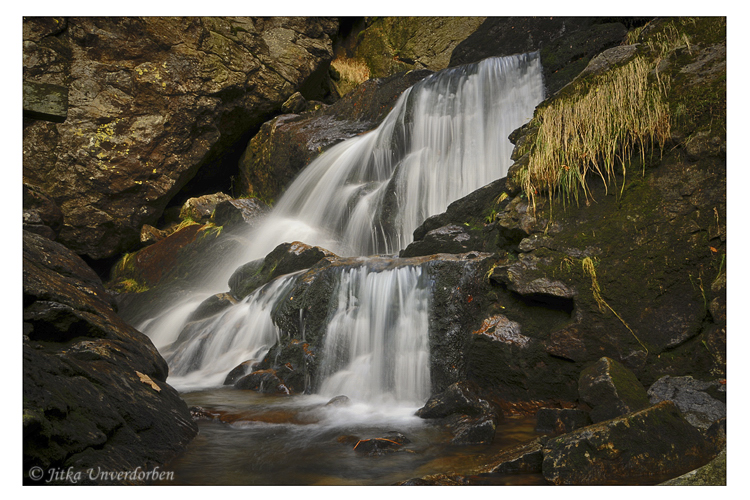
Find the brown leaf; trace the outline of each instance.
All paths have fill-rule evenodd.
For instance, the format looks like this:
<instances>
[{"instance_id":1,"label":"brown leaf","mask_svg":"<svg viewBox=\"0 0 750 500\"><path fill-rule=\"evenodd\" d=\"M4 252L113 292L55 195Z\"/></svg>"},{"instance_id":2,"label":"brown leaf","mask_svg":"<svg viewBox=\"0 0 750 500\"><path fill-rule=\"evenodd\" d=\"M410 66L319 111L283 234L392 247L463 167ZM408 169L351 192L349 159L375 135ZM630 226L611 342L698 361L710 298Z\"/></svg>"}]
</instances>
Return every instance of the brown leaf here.
<instances>
[{"instance_id":1,"label":"brown leaf","mask_svg":"<svg viewBox=\"0 0 750 500\"><path fill-rule=\"evenodd\" d=\"M141 382L149 385L156 391L160 393L161 389L149 376L142 373L138 371L134 372L137 374Z\"/></svg>"}]
</instances>

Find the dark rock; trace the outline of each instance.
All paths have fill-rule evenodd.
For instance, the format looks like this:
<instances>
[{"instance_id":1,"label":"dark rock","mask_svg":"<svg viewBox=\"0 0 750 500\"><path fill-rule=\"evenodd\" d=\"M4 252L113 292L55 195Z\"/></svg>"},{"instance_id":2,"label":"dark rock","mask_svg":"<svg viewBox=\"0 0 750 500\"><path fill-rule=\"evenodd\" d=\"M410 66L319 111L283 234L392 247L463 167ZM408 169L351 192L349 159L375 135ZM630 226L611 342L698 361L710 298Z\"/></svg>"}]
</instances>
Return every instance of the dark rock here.
<instances>
[{"instance_id":1,"label":"dark rock","mask_svg":"<svg viewBox=\"0 0 750 500\"><path fill-rule=\"evenodd\" d=\"M217 314L238 302L229 293L221 293L212 296L203 301L190 315L185 322L199 321Z\"/></svg>"},{"instance_id":2,"label":"dark rock","mask_svg":"<svg viewBox=\"0 0 750 500\"><path fill-rule=\"evenodd\" d=\"M709 462L714 457L712 447L699 431L686 421L672 402L666 401L649 408L595 424L547 441L544 447L543 472L545 479L555 485L567 484L586 485L601 484L654 484L697 468Z\"/></svg>"},{"instance_id":3,"label":"dark rock","mask_svg":"<svg viewBox=\"0 0 750 500\"><path fill-rule=\"evenodd\" d=\"M225 201L217 204L210 220L217 225L230 229L237 226L242 227L252 226L260 216L266 213L270 210L266 204L256 198L243 198Z\"/></svg>"},{"instance_id":4,"label":"dark rock","mask_svg":"<svg viewBox=\"0 0 750 500\"><path fill-rule=\"evenodd\" d=\"M275 370L258 370L240 378L234 383L234 387L238 389L252 390L257 392L275 394L290 394L289 390L276 375Z\"/></svg>"},{"instance_id":5,"label":"dark rock","mask_svg":"<svg viewBox=\"0 0 750 500\"><path fill-rule=\"evenodd\" d=\"M98 277L79 257L59 243L25 231L23 250L24 343L23 348L23 426L24 470L29 471L31 467L72 469L85 472L90 467L113 471L162 466L181 452L197 432L187 407L175 390L166 383L168 367L149 339L119 318L112 308L109 296ZM24 477L24 484L34 484L30 477ZM98 483L86 478L85 483Z\"/></svg>"},{"instance_id":6,"label":"dark rock","mask_svg":"<svg viewBox=\"0 0 750 500\"><path fill-rule=\"evenodd\" d=\"M587 411L572 409L560 409L546 408L538 411L536 415L537 423L536 421L535 432L559 434L564 434L588 425L592 423Z\"/></svg>"},{"instance_id":7,"label":"dark rock","mask_svg":"<svg viewBox=\"0 0 750 500\"><path fill-rule=\"evenodd\" d=\"M390 453L404 450L403 445L410 443L410 441L407 437L400 433L394 431L387 434L382 437L358 440L353 449L356 453L366 456L379 456Z\"/></svg>"},{"instance_id":8,"label":"dark rock","mask_svg":"<svg viewBox=\"0 0 750 500\"><path fill-rule=\"evenodd\" d=\"M585 369L581 374L579 381L579 392L581 400L587 403L592 409L590 413L591 420L596 423L635 411L641 410L651 405L645 389L635 375L621 364L607 357L603 357L596 363Z\"/></svg>"},{"instance_id":9,"label":"dark rock","mask_svg":"<svg viewBox=\"0 0 750 500\"><path fill-rule=\"evenodd\" d=\"M300 242L280 244L263 259L254 261L239 267L229 279L230 293L239 301L264 284L276 277L309 268L324 258L335 256L330 252L322 248L310 246Z\"/></svg>"},{"instance_id":10,"label":"dark rock","mask_svg":"<svg viewBox=\"0 0 750 500\"><path fill-rule=\"evenodd\" d=\"M718 420L726 417L726 407L725 403L711 396L708 392L712 390L716 391L721 389L723 394L724 386L717 381L705 382L697 380L690 376L675 377L671 376L664 376L655 382L648 390L648 395L652 405L662 401L667 400L674 402L688 421L693 425L702 429L707 429Z\"/></svg>"},{"instance_id":11,"label":"dark rock","mask_svg":"<svg viewBox=\"0 0 750 500\"><path fill-rule=\"evenodd\" d=\"M145 223L141 229L140 238L141 244L149 245L157 242L165 238L169 234L165 232Z\"/></svg>"},{"instance_id":12,"label":"dark rock","mask_svg":"<svg viewBox=\"0 0 750 500\"><path fill-rule=\"evenodd\" d=\"M34 18L24 18L23 79L29 83L62 86L68 88L68 116L62 124L28 119L24 127L24 178L41 187L58 204L66 219L58 238L76 252L99 260L137 247L142 224L155 224L168 202L199 173L217 165L216 159L250 131L264 122L297 90L308 98L323 98L325 82L318 74L325 74L333 55L332 38L338 30L337 18L249 17L68 17L59 29Z\"/></svg>"},{"instance_id":13,"label":"dark rock","mask_svg":"<svg viewBox=\"0 0 750 500\"><path fill-rule=\"evenodd\" d=\"M240 379L253 370L253 366L256 362L253 360L249 360L242 363L231 370L227 375L222 385L233 385Z\"/></svg>"},{"instance_id":14,"label":"dark rock","mask_svg":"<svg viewBox=\"0 0 750 500\"><path fill-rule=\"evenodd\" d=\"M416 415L422 418L435 419L442 419L442 423L450 429L453 435L452 444L484 444L491 443L494 437L497 423L502 417L487 401L478 397L468 383L460 382L451 385L442 393L430 398L426 404L417 411Z\"/></svg>"},{"instance_id":15,"label":"dark rock","mask_svg":"<svg viewBox=\"0 0 750 500\"><path fill-rule=\"evenodd\" d=\"M409 257L442 253L466 253L477 248L477 243L479 240L467 227L454 224L438 228L427 232L422 239L411 244L399 253L401 257Z\"/></svg>"},{"instance_id":16,"label":"dark rock","mask_svg":"<svg viewBox=\"0 0 750 500\"><path fill-rule=\"evenodd\" d=\"M547 441L541 437L530 442L521 444L504 450L493 456L491 460L482 468L481 472L485 473L502 474L518 474L541 473L543 457L542 452L543 444Z\"/></svg>"}]
</instances>

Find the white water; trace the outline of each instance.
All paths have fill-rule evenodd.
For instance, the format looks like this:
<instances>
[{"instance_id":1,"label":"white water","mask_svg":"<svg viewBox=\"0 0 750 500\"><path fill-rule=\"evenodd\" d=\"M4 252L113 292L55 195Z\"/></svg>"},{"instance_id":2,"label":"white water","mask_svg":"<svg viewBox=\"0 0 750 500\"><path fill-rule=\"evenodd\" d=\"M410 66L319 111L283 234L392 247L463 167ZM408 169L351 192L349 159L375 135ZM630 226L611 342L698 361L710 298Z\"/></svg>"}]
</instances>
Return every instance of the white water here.
<instances>
[{"instance_id":1,"label":"white water","mask_svg":"<svg viewBox=\"0 0 750 500\"><path fill-rule=\"evenodd\" d=\"M341 272L335 311L330 320L325 337L320 377L323 381L318 393L332 397L343 393L355 401L390 402L396 401L418 405L428 399L430 388L428 322L429 307L429 290L422 278L422 268L409 266L378 272L370 272L365 266Z\"/></svg>"},{"instance_id":2,"label":"white water","mask_svg":"<svg viewBox=\"0 0 750 500\"><path fill-rule=\"evenodd\" d=\"M394 254L412 241L412 233L427 217L443 212L451 202L507 174L512 147L507 136L530 119L544 92L538 54L491 59L434 74L405 92L382 124L375 130L332 147L302 171L264 222L247 234L248 248L232 262L222 263L212 283L205 283L205 296L226 291L228 278L239 265L266 255L280 243L297 241L320 246L342 255ZM372 402L391 400L420 404L429 396L429 354L427 344L429 290L420 284L420 268L406 268L370 273L365 265L341 275L336 308L327 330L322 365L321 394L333 396L340 394ZM166 347L177 338L189 313L200 301L176 305L158 317L138 326L165 351L171 370L170 383L182 391L220 385L229 370L246 359L261 359L280 334L270 318L270 310L292 281L276 280L218 317L189 326L190 340Z\"/></svg>"}]
</instances>

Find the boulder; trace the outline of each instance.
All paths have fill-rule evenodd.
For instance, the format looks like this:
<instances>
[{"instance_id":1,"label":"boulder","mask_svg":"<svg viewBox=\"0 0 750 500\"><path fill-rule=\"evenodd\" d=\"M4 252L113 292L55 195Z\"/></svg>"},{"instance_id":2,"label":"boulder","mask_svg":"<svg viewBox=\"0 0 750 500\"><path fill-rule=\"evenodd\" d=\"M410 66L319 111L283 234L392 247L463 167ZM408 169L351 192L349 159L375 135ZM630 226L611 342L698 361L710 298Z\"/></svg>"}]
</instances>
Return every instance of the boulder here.
<instances>
[{"instance_id":1,"label":"boulder","mask_svg":"<svg viewBox=\"0 0 750 500\"><path fill-rule=\"evenodd\" d=\"M276 375L275 370L258 370L240 378L233 384L236 389L252 390L261 393L278 394L290 394L289 390Z\"/></svg>"},{"instance_id":2,"label":"boulder","mask_svg":"<svg viewBox=\"0 0 750 500\"><path fill-rule=\"evenodd\" d=\"M726 478L727 472L726 459L726 448L719 453L719 455L706 465L675 478L674 478L659 484L665 486L726 486Z\"/></svg>"},{"instance_id":3,"label":"boulder","mask_svg":"<svg viewBox=\"0 0 750 500\"><path fill-rule=\"evenodd\" d=\"M256 260L239 267L229 279L230 292L236 300L240 300L247 296L255 290L275 278L287 274L309 268L325 257L335 257L331 252L319 247L310 246L300 242L284 243L278 246L263 259Z\"/></svg>"},{"instance_id":4,"label":"boulder","mask_svg":"<svg viewBox=\"0 0 750 500\"><path fill-rule=\"evenodd\" d=\"M180 218L192 220L196 222L206 222L211 218L216 207L219 203L231 201L233 197L220 192L219 193L209 194L188 199L183 205L180 211Z\"/></svg>"},{"instance_id":5,"label":"boulder","mask_svg":"<svg viewBox=\"0 0 750 500\"><path fill-rule=\"evenodd\" d=\"M544 445L542 470L546 480L556 485L569 484L583 485L604 484L654 484L702 466L711 460L715 453L710 443L691 425L685 420L672 402L666 401L645 409L592 425L549 440Z\"/></svg>"},{"instance_id":6,"label":"boulder","mask_svg":"<svg viewBox=\"0 0 750 500\"><path fill-rule=\"evenodd\" d=\"M197 321L205 319L215 315L223 311L238 302L229 293L220 293L212 296L203 301L188 317L186 321L188 323L193 321Z\"/></svg>"},{"instance_id":7,"label":"boulder","mask_svg":"<svg viewBox=\"0 0 750 500\"><path fill-rule=\"evenodd\" d=\"M27 118L23 135L23 175L56 202L66 218L59 237L71 250L94 259L108 258L138 246L140 228L145 223L154 225L169 202L197 173L215 164L218 157L275 113L290 96L299 90L307 98L323 98L327 92L325 79L339 22L334 18L244 17L74 17L62 19L24 17L23 78L27 84L57 85L68 89L67 117L62 124Z\"/></svg>"},{"instance_id":8,"label":"boulder","mask_svg":"<svg viewBox=\"0 0 750 500\"><path fill-rule=\"evenodd\" d=\"M543 457L542 451L544 443L546 442L546 438L537 438L535 440L517 445L503 450L493 456L481 470L482 473L499 474L520 474L541 473Z\"/></svg>"},{"instance_id":9,"label":"boulder","mask_svg":"<svg viewBox=\"0 0 750 500\"><path fill-rule=\"evenodd\" d=\"M211 217L211 221L218 226L221 226L228 230L246 227L254 225L258 218L269 211L271 209L263 202L255 198L241 198L221 202L217 204Z\"/></svg>"},{"instance_id":10,"label":"boulder","mask_svg":"<svg viewBox=\"0 0 750 500\"><path fill-rule=\"evenodd\" d=\"M424 406L417 411L416 415L422 418L431 419L441 419L442 423L450 429L453 435L452 444L483 444L493 442L497 422L502 419L502 414L498 414L487 401L477 396L471 386L464 381L450 385L444 392L430 398Z\"/></svg>"},{"instance_id":11,"label":"boulder","mask_svg":"<svg viewBox=\"0 0 750 500\"><path fill-rule=\"evenodd\" d=\"M635 375L621 364L607 357L603 357L596 363L588 367L582 372L579 381L579 394L582 401L586 403L592 408L590 415L593 422L599 422L646 408L651 404L645 389Z\"/></svg>"},{"instance_id":12,"label":"boulder","mask_svg":"<svg viewBox=\"0 0 750 500\"><path fill-rule=\"evenodd\" d=\"M119 318L112 307L112 301L96 274L74 253L60 244L38 235L23 231L23 292L24 314L23 365L23 449L24 472L33 467L71 469L85 475L89 467L113 471L134 470L138 467L145 471L163 465L184 449L197 432L187 407L175 390L166 383L168 367L149 339ZM34 484L34 477L24 477L24 484ZM119 482L130 483L138 480L120 478ZM85 478L83 482L97 484L98 480Z\"/></svg>"},{"instance_id":13,"label":"boulder","mask_svg":"<svg viewBox=\"0 0 750 500\"><path fill-rule=\"evenodd\" d=\"M718 420L726 417L725 386L718 381L703 381L697 380L690 376L675 377L667 375L654 382L648 390L648 395L652 405L662 401L667 400L674 402L688 421L693 425L701 429L707 429Z\"/></svg>"},{"instance_id":14,"label":"boulder","mask_svg":"<svg viewBox=\"0 0 750 500\"><path fill-rule=\"evenodd\" d=\"M243 362L231 370L227 375L222 385L233 385L241 378L242 378L250 372L252 371L252 367L256 362L253 360L248 360Z\"/></svg>"},{"instance_id":15,"label":"boulder","mask_svg":"<svg viewBox=\"0 0 750 500\"><path fill-rule=\"evenodd\" d=\"M52 199L45 195L43 191L36 186L25 183L23 185L23 230L33 232L52 240L56 239L63 224L63 213L57 205Z\"/></svg>"}]
</instances>

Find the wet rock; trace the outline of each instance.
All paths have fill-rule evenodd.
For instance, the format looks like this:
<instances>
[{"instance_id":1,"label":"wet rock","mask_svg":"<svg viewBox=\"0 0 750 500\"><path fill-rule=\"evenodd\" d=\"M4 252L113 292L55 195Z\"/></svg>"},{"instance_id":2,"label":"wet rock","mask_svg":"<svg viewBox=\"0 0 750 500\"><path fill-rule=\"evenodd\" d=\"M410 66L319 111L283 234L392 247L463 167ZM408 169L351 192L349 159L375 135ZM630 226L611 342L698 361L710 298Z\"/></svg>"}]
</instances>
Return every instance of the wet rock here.
<instances>
[{"instance_id":1,"label":"wet rock","mask_svg":"<svg viewBox=\"0 0 750 500\"><path fill-rule=\"evenodd\" d=\"M417 411L416 415L422 418L433 419L440 419L453 433L452 444L478 444L491 443L494 437L497 422L503 417L486 401L475 394L469 383L465 382L459 382L451 385L442 393L430 398L424 406Z\"/></svg>"},{"instance_id":2,"label":"wet rock","mask_svg":"<svg viewBox=\"0 0 750 500\"><path fill-rule=\"evenodd\" d=\"M518 474L541 473L543 457L542 450L546 439L542 438L538 438L530 442L521 444L504 450L493 456L486 466L482 468L481 473L506 474Z\"/></svg>"},{"instance_id":3,"label":"wet rock","mask_svg":"<svg viewBox=\"0 0 750 500\"><path fill-rule=\"evenodd\" d=\"M479 329L472 333L476 335L482 335L494 341L501 342L523 348L527 347L530 343L532 339L521 334L521 325L509 319L503 315L496 315L489 318L485 319Z\"/></svg>"},{"instance_id":4,"label":"wet rock","mask_svg":"<svg viewBox=\"0 0 750 500\"><path fill-rule=\"evenodd\" d=\"M409 257L442 253L466 253L477 248L480 240L474 233L465 226L452 224L428 231L420 240L412 243L399 253L401 257Z\"/></svg>"},{"instance_id":5,"label":"wet rock","mask_svg":"<svg viewBox=\"0 0 750 500\"><path fill-rule=\"evenodd\" d=\"M166 383L168 366L147 337L127 324L115 313L109 296L96 274L74 253L60 244L38 235L23 231L23 293L24 315L23 364L23 462L25 472L36 466L46 470L52 467L80 470L99 467L103 470L123 470L148 469L165 463L181 452L197 432L187 407L175 390ZM25 476L24 484L32 482Z\"/></svg>"},{"instance_id":6,"label":"wet rock","mask_svg":"<svg viewBox=\"0 0 750 500\"><path fill-rule=\"evenodd\" d=\"M559 434L564 434L591 424L591 419L587 411L572 409L560 409L546 408L538 411L536 415L537 423L536 421L535 432Z\"/></svg>"},{"instance_id":7,"label":"wet rock","mask_svg":"<svg viewBox=\"0 0 750 500\"><path fill-rule=\"evenodd\" d=\"M675 377L665 376L655 382L648 390L648 395L652 405L662 401L667 400L674 402L688 421L693 425L702 429L707 429L718 420L726 417L726 406L724 402L712 396L712 393L725 399L725 386L716 381L705 382L697 380L690 376Z\"/></svg>"},{"instance_id":8,"label":"wet rock","mask_svg":"<svg viewBox=\"0 0 750 500\"><path fill-rule=\"evenodd\" d=\"M237 300L228 293L221 293L212 296L203 301L187 318L186 323L197 321L210 317L217 314L235 304L237 304Z\"/></svg>"},{"instance_id":9,"label":"wet rock","mask_svg":"<svg viewBox=\"0 0 750 500\"><path fill-rule=\"evenodd\" d=\"M654 484L669 477L674 477L704 465L713 458L713 448L700 432L685 420L673 402L666 401L645 409L624 415L580 429L556 438L549 439L543 449L544 458L542 468L545 479L555 485L568 484L584 485L599 484Z\"/></svg>"},{"instance_id":10,"label":"wet rock","mask_svg":"<svg viewBox=\"0 0 750 500\"><path fill-rule=\"evenodd\" d=\"M141 229L140 238L140 242L145 245L149 245L157 242L165 238L168 234L167 232L158 229L148 224L144 224Z\"/></svg>"},{"instance_id":11,"label":"wet rock","mask_svg":"<svg viewBox=\"0 0 750 500\"><path fill-rule=\"evenodd\" d=\"M231 201L232 197L222 192L205 195L188 199L183 205L180 211L180 219L190 219L196 222L207 222L211 217L216 207L219 203Z\"/></svg>"},{"instance_id":12,"label":"wet rock","mask_svg":"<svg viewBox=\"0 0 750 500\"><path fill-rule=\"evenodd\" d=\"M351 401L347 396L343 395L340 395L333 398L326 403L326 406L345 406L350 405Z\"/></svg>"},{"instance_id":13,"label":"wet rock","mask_svg":"<svg viewBox=\"0 0 750 500\"><path fill-rule=\"evenodd\" d=\"M219 202L215 208L210 220L219 226L222 226L228 230L238 227L243 227L252 226L257 220L261 216L267 213L270 209L266 204L256 198L242 198Z\"/></svg>"},{"instance_id":14,"label":"wet rock","mask_svg":"<svg viewBox=\"0 0 750 500\"><path fill-rule=\"evenodd\" d=\"M330 252L322 248L310 246L300 242L284 243L278 246L264 258L246 264L238 268L229 279L230 293L239 301L264 284L276 277L309 268L324 258L335 256Z\"/></svg>"},{"instance_id":15,"label":"wet rock","mask_svg":"<svg viewBox=\"0 0 750 500\"><path fill-rule=\"evenodd\" d=\"M252 390L261 393L278 394L290 394L290 391L276 375L275 370L258 370L240 378L233 384L236 389Z\"/></svg>"},{"instance_id":16,"label":"wet rock","mask_svg":"<svg viewBox=\"0 0 750 500\"><path fill-rule=\"evenodd\" d=\"M368 456L379 456L404 450L403 446L411 442L406 436L393 430L382 437L358 440L353 449L357 454Z\"/></svg>"},{"instance_id":17,"label":"wet rock","mask_svg":"<svg viewBox=\"0 0 750 500\"><path fill-rule=\"evenodd\" d=\"M579 379L579 393L581 400L587 403L592 409L590 413L591 419L595 423L646 408L651 404L645 389L635 375L621 364L607 357L603 357L596 363L583 370Z\"/></svg>"},{"instance_id":18,"label":"wet rock","mask_svg":"<svg viewBox=\"0 0 750 500\"><path fill-rule=\"evenodd\" d=\"M231 370L227 375L222 385L234 385L238 380L242 378L253 370L253 366L257 362L253 360L248 360L243 362Z\"/></svg>"},{"instance_id":19,"label":"wet rock","mask_svg":"<svg viewBox=\"0 0 750 500\"><path fill-rule=\"evenodd\" d=\"M297 92L291 95L282 105L281 108L282 113L289 114L298 114L304 112L308 107L308 102L300 92Z\"/></svg>"}]
</instances>

